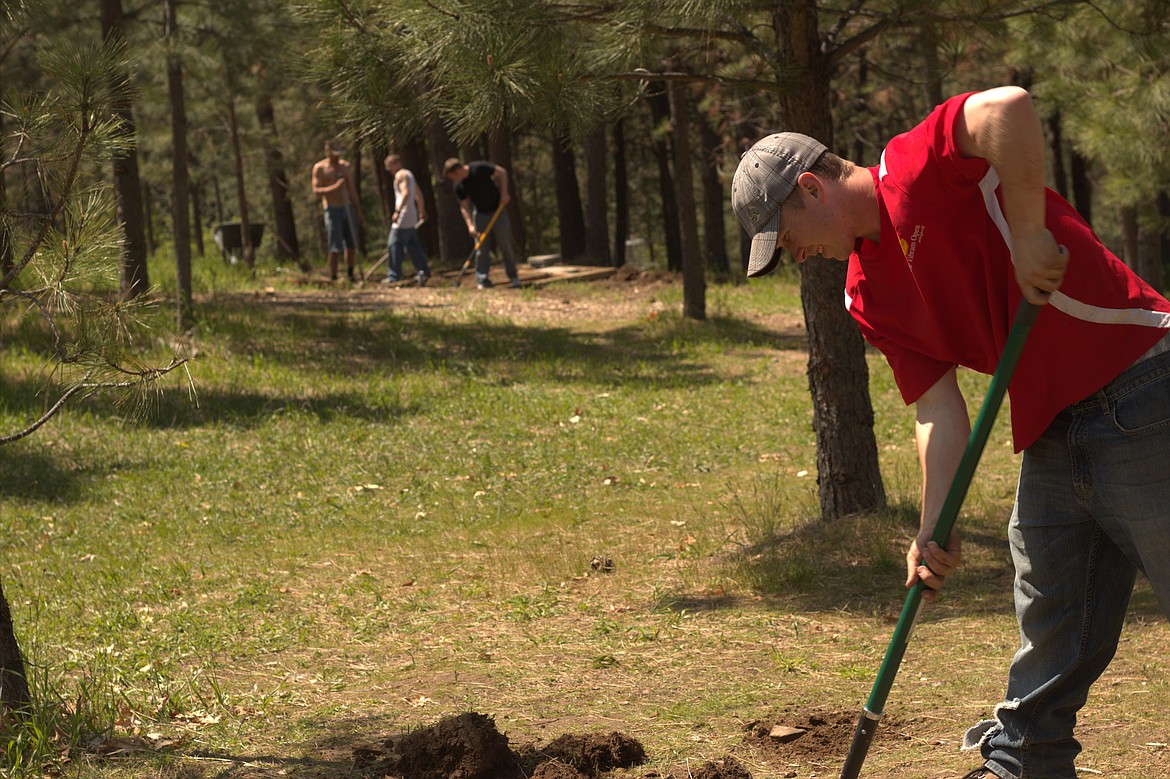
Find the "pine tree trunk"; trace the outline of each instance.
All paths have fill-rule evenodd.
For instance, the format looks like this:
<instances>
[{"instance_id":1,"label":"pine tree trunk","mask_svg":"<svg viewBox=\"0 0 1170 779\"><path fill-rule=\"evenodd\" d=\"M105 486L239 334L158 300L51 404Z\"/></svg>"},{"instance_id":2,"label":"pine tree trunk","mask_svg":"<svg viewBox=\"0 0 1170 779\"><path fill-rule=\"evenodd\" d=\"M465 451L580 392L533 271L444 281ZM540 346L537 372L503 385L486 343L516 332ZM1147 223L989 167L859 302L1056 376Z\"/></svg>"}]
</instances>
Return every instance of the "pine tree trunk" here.
<instances>
[{"instance_id":1,"label":"pine tree trunk","mask_svg":"<svg viewBox=\"0 0 1170 779\"><path fill-rule=\"evenodd\" d=\"M613 258L615 267L623 267L626 262L626 244L630 232L629 177L626 157L625 120L620 118L613 126L614 160L614 196L615 228Z\"/></svg>"},{"instance_id":2,"label":"pine tree trunk","mask_svg":"<svg viewBox=\"0 0 1170 779\"><path fill-rule=\"evenodd\" d=\"M205 256L204 233L203 198L202 192L203 186L198 179L192 181L190 192L191 210L191 224L197 256L201 258Z\"/></svg>"},{"instance_id":3,"label":"pine tree trunk","mask_svg":"<svg viewBox=\"0 0 1170 779\"><path fill-rule=\"evenodd\" d=\"M1068 177L1065 165L1061 113L1058 111L1053 113L1048 122L1051 155L1053 163L1053 175L1055 191L1063 198L1068 199Z\"/></svg>"},{"instance_id":4,"label":"pine tree trunk","mask_svg":"<svg viewBox=\"0 0 1170 779\"><path fill-rule=\"evenodd\" d=\"M1162 232L1156 227L1159 217L1157 199L1149 202L1145 210L1146 219L1140 233L1137 272L1139 276L1156 290L1164 290L1165 276L1162 255Z\"/></svg>"},{"instance_id":5,"label":"pine tree trunk","mask_svg":"<svg viewBox=\"0 0 1170 779\"><path fill-rule=\"evenodd\" d=\"M885 506L885 495L879 468L863 338L843 305L846 263L815 260L801 265L801 296L809 339L809 381L813 404L813 425L817 443L818 488L822 518L831 519L862 511L878 510ZM772 19L777 40L787 44L787 53L797 75L796 83L779 95L788 128L818 138L832 149L832 124L829 104L831 73L820 44L815 0L799 0L776 8Z\"/></svg>"},{"instance_id":6,"label":"pine tree trunk","mask_svg":"<svg viewBox=\"0 0 1170 779\"><path fill-rule=\"evenodd\" d=\"M678 201L676 195L677 190L670 165L671 151L665 136L655 133L652 148L658 166L659 176L659 186L668 269L679 273L683 267L683 253ZM661 128L669 120L670 110L665 85L658 81L649 86L646 98L655 128Z\"/></svg>"},{"instance_id":7,"label":"pine tree trunk","mask_svg":"<svg viewBox=\"0 0 1170 779\"><path fill-rule=\"evenodd\" d=\"M588 135L585 142L587 178L587 221L585 255L589 265L609 266L611 262L609 247L608 193L607 174L608 158L606 126L599 122Z\"/></svg>"},{"instance_id":8,"label":"pine tree trunk","mask_svg":"<svg viewBox=\"0 0 1170 779\"><path fill-rule=\"evenodd\" d=\"M385 168L385 161L391 152L386 144L382 142L377 142L373 150L371 163L381 206L381 211L386 234L390 231L393 220L393 211L395 199L392 174ZM404 156L403 163L404 167L414 170Z\"/></svg>"},{"instance_id":9,"label":"pine tree trunk","mask_svg":"<svg viewBox=\"0 0 1170 779\"><path fill-rule=\"evenodd\" d=\"M1092 183L1088 174L1088 161L1074 149L1070 151L1070 173L1073 196L1073 202L1076 209L1081 216L1087 223L1092 224Z\"/></svg>"},{"instance_id":10,"label":"pine tree trunk","mask_svg":"<svg viewBox=\"0 0 1170 779\"><path fill-rule=\"evenodd\" d=\"M166 37L170 46L166 61L169 99L171 111L172 147L172 195L173 239L176 262L176 277L178 289L177 325L179 332L186 332L194 323L191 268L189 216L189 196L187 123L182 78L182 67L174 48L173 40L177 30L177 0L166 0Z\"/></svg>"},{"instance_id":11,"label":"pine tree trunk","mask_svg":"<svg viewBox=\"0 0 1170 779\"><path fill-rule=\"evenodd\" d=\"M116 220L123 234L119 268L120 296L124 299L132 299L148 289L147 252L141 187L136 146L132 146L115 154L112 161L113 165ZM101 0L101 19L103 35L107 41L122 41L124 18L121 0ZM115 100L114 109L121 123L121 134L134 141L137 134L131 99L127 93Z\"/></svg>"},{"instance_id":12,"label":"pine tree trunk","mask_svg":"<svg viewBox=\"0 0 1170 779\"><path fill-rule=\"evenodd\" d=\"M719 167L722 154L722 139L711 125L709 118L695 111L701 142L702 158L703 209L704 217L703 242L707 265L719 274L730 275L730 268L726 245L726 236L723 186L720 178Z\"/></svg>"},{"instance_id":13,"label":"pine tree trunk","mask_svg":"<svg viewBox=\"0 0 1170 779\"><path fill-rule=\"evenodd\" d=\"M439 251L442 259L460 263L464 262L473 248L473 244L460 211L458 202L455 197L453 186L447 180L439 180L435 189L436 208L434 216L438 223ZM429 146L433 169L437 179L442 175L443 165L446 159L459 156L457 148L450 138L441 121L436 119L431 124L428 130Z\"/></svg>"},{"instance_id":14,"label":"pine tree trunk","mask_svg":"<svg viewBox=\"0 0 1170 779\"><path fill-rule=\"evenodd\" d=\"M544 210L538 206L526 211L528 222L525 230L529 236L528 251L529 256L545 254L544 241L544 223L543 218ZM532 204L539 204L543 203L541 184L543 180L541 176L533 175L524 178L529 187L529 195L527 201ZM530 145L535 147L544 141L541 135L527 135ZM530 150L526 157L532 160L535 156Z\"/></svg>"},{"instance_id":15,"label":"pine tree trunk","mask_svg":"<svg viewBox=\"0 0 1170 779\"><path fill-rule=\"evenodd\" d=\"M437 212L436 201L436 189L430 172L433 168L428 162L427 146L422 137L417 137L398 151L403 160L405 167L413 173L426 208L426 220L418 229L419 238L429 259L438 256L439 239L438 223L435 217ZM391 206L394 198L392 180L388 178L387 182Z\"/></svg>"},{"instance_id":16,"label":"pine tree trunk","mask_svg":"<svg viewBox=\"0 0 1170 779\"><path fill-rule=\"evenodd\" d=\"M554 171L554 181L560 232L560 252L563 260L569 262L577 260L585 250L585 228L576 169L575 156L569 139L561 133L554 133L552 141L552 156Z\"/></svg>"},{"instance_id":17,"label":"pine tree trunk","mask_svg":"<svg viewBox=\"0 0 1170 779\"><path fill-rule=\"evenodd\" d=\"M527 233L525 219L526 214L521 182L533 173L530 169L519 170L515 167L512 151L512 131L505 125L492 133L488 140L488 159L505 169L508 173L511 199L507 211L512 229L514 249L518 260L527 257Z\"/></svg>"},{"instance_id":18,"label":"pine tree trunk","mask_svg":"<svg viewBox=\"0 0 1170 779\"><path fill-rule=\"evenodd\" d=\"M1121 225L1122 243L1121 260L1130 268L1137 272L1139 261L1139 231L1136 206L1121 206L1119 213L1119 217Z\"/></svg>"},{"instance_id":19,"label":"pine tree trunk","mask_svg":"<svg viewBox=\"0 0 1170 779\"><path fill-rule=\"evenodd\" d=\"M0 273L6 275L13 268L13 250L7 220L0 218ZM0 213L7 213L7 200L6 177L4 169L0 167ZM6 159L4 145L5 134L3 128L3 112L0 112L0 159Z\"/></svg>"},{"instance_id":20,"label":"pine tree trunk","mask_svg":"<svg viewBox=\"0 0 1170 779\"><path fill-rule=\"evenodd\" d=\"M269 94L264 93L256 103L257 118L264 135L266 161L272 202L277 257L295 262L304 273L312 269L308 262L302 259L296 229L295 216L277 128L273 103Z\"/></svg>"},{"instance_id":21,"label":"pine tree trunk","mask_svg":"<svg viewBox=\"0 0 1170 779\"><path fill-rule=\"evenodd\" d=\"M683 266L683 317L701 321L706 319L705 301L706 281L706 269L699 241L696 207L695 203L689 117L691 109L688 103L685 84L673 80L669 86L669 96L671 108L675 176L678 188L678 206L682 236Z\"/></svg>"},{"instance_id":22,"label":"pine tree trunk","mask_svg":"<svg viewBox=\"0 0 1170 779\"><path fill-rule=\"evenodd\" d=\"M255 260L255 251L252 243L250 218L247 199L238 122L235 106L235 96L230 95L227 102L230 141L233 152L234 173L236 184L243 259L249 268L254 268Z\"/></svg>"},{"instance_id":23,"label":"pine tree trunk","mask_svg":"<svg viewBox=\"0 0 1170 779\"><path fill-rule=\"evenodd\" d=\"M0 583L0 716L30 711L31 697L26 675L23 657L17 640L8 602Z\"/></svg>"},{"instance_id":24,"label":"pine tree trunk","mask_svg":"<svg viewBox=\"0 0 1170 779\"><path fill-rule=\"evenodd\" d=\"M142 188L148 256L153 255L157 249L157 244L154 231L154 225L153 192L149 183L145 183Z\"/></svg>"}]
</instances>

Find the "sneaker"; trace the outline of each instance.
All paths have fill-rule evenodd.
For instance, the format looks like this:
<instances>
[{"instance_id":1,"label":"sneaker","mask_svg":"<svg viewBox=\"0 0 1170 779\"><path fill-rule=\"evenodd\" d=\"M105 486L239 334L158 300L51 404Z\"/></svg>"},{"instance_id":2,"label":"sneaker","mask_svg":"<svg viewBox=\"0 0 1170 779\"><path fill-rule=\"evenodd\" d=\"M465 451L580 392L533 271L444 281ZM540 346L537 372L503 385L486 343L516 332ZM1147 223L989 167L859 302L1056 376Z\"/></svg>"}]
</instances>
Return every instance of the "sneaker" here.
<instances>
[{"instance_id":1,"label":"sneaker","mask_svg":"<svg viewBox=\"0 0 1170 779\"><path fill-rule=\"evenodd\" d=\"M493 285L490 279L485 278L481 280L477 281L477 289L483 290L484 289L490 289Z\"/></svg>"},{"instance_id":2,"label":"sneaker","mask_svg":"<svg viewBox=\"0 0 1170 779\"><path fill-rule=\"evenodd\" d=\"M347 275L349 283L356 283L355 273L353 268L347 268Z\"/></svg>"},{"instance_id":3,"label":"sneaker","mask_svg":"<svg viewBox=\"0 0 1170 779\"><path fill-rule=\"evenodd\" d=\"M509 284L510 287L515 288L521 288L522 284L519 278L511 278Z\"/></svg>"},{"instance_id":4,"label":"sneaker","mask_svg":"<svg viewBox=\"0 0 1170 779\"><path fill-rule=\"evenodd\" d=\"M962 779L1001 779L989 769L982 765L981 767L974 770L963 776Z\"/></svg>"},{"instance_id":5,"label":"sneaker","mask_svg":"<svg viewBox=\"0 0 1170 779\"><path fill-rule=\"evenodd\" d=\"M383 278L380 283L383 285L389 285L397 283L401 280L400 279L387 276L387 277Z\"/></svg>"},{"instance_id":6,"label":"sneaker","mask_svg":"<svg viewBox=\"0 0 1170 779\"><path fill-rule=\"evenodd\" d=\"M427 272L423 271L418 271L416 275L417 283L420 288L426 286L428 280L431 274Z\"/></svg>"}]
</instances>

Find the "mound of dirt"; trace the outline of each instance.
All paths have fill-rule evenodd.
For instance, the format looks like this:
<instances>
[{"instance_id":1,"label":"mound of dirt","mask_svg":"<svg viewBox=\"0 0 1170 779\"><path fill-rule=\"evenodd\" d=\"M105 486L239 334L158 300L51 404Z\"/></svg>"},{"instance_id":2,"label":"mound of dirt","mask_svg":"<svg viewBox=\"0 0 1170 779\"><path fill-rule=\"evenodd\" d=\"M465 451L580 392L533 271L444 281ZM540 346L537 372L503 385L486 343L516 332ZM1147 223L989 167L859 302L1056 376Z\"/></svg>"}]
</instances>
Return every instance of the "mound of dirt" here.
<instances>
[{"instance_id":1,"label":"mound of dirt","mask_svg":"<svg viewBox=\"0 0 1170 779\"><path fill-rule=\"evenodd\" d=\"M528 746L518 753L510 747L508 737L498 731L493 718L476 712L467 712L441 720L431 726L391 737L384 742L380 755L366 748L354 749L355 760L367 764L374 763L383 776L398 779L583 779L619 768L629 768L645 762L645 751L641 743L620 733L576 735L566 734L558 737L544 747Z\"/></svg>"},{"instance_id":2,"label":"mound of dirt","mask_svg":"<svg viewBox=\"0 0 1170 779\"><path fill-rule=\"evenodd\" d=\"M433 726L388 739L385 746L388 753L387 768L389 774L418 779L495 779L518 774L518 761L508 744L508 738L497 730L493 719L482 714L470 712L443 719Z\"/></svg>"},{"instance_id":3,"label":"mound of dirt","mask_svg":"<svg viewBox=\"0 0 1170 779\"><path fill-rule=\"evenodd\" d=\"M596 734L580 736L565 734L552 741L540 751L581 771L588 773L597 773L642 764L645 760L645 752L641 743L618 732L612 732L608 734Z\"/></svg>"}]
</instances>

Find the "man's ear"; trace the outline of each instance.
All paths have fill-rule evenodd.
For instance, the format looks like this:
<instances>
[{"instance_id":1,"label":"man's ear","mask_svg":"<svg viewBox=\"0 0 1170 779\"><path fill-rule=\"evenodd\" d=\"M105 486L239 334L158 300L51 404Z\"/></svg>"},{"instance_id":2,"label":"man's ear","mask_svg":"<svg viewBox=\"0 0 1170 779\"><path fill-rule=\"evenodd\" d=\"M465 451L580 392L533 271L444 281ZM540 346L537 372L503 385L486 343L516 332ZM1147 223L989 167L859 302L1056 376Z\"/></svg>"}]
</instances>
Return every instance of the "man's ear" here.
<instances>
[{"instance_id":1,"label":"man's ear","mask_svg":"<svg viewBox=\"0 0 1170 779\"><path fill-rule=\"evenodd\" d=\"M817 175L811 172L806 171L799 175L796 182L798 187L814 199L820 200L824 200L824 188L823 183Z\"/></svg>"}]
</instances>

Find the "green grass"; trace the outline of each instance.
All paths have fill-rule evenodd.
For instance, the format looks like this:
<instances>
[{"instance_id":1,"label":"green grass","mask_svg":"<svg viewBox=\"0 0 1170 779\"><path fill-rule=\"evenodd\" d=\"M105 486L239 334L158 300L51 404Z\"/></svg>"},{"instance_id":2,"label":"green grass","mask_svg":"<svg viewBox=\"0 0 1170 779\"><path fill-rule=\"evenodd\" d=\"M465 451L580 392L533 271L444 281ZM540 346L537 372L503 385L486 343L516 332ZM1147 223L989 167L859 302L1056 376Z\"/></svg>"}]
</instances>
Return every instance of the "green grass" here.
<instances>
[{"instance_id":1,"label":"green grass","mask_svg":"<svg viewBox=\"0 0 1170 779\"><path fill-rule=\"evenodd\" d=\"M34 776L50 770L77 777L352 776L351 747L470 708L493 715L514 741L546 740L573 728L621 729L640 739L664 775L689 759L733 753L760 776L780 768L742 743L742 724L794 705L856 710L864 702L902 600L902 556L917 519L917 468L912 421L879 357L871 356L871 386L889 511L828 524L816 521L815 451L796 286L791 279L709 289L707 323L682 321L678 284L633 293L629 286L581 285L522 291L426 290L408 301L379 292L314 292L281 277L252 280L238 268L202 263L197 328L188 339L198 400L176 381L165 386L150 417L134 425L108 397L78 403L32 438L0 449L0 574L38 691L38 728L6 741L6 774ZM969 565L922 619L920 651L911 650L889 704L917 722L913 746L878 740L869 761L878 776L971 768L952 742L997 701L1016 638L1010 607L1010 567L1002 537L1017 464L1003 423L994 432L962 519ZM1115 776L1153 775L1167 766L1154 713L1170 702L1161 647L1170 636L1147 590L1138 589L1126 641L1086 721L1089 765ZM7 320L0 388L0 429L14 429L44 406L41 333ZM973 414L987 381L963 375ZM594 556L613 560L612 574L590 569ZM799 775L836 769L805 764Z\"/></svg>"}]
</instances>

